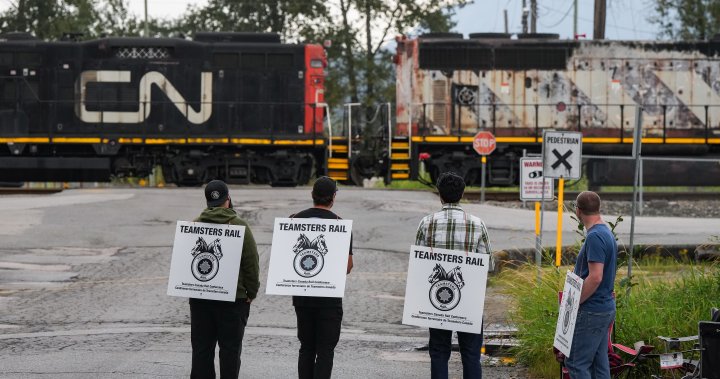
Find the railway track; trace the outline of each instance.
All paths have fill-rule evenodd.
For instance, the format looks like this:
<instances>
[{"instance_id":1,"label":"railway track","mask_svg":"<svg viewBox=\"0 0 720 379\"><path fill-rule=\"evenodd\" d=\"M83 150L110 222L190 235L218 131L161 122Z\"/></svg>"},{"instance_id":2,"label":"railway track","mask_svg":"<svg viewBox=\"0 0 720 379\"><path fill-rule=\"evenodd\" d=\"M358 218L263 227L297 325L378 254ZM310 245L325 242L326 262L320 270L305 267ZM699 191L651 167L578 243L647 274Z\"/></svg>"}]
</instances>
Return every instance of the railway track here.
<instances>
[{"instance_id":1,"label":"railway track","mask_svg":"<svg viewBox=\"0 0 720 379\"><path fill-rule=\"evenodd\" d=\"M64 190L61 188L0 188L0 196L5 195L14 195L21 194L25 195L30 194L49 194L58 193Z\"/></svg>"},{"instance_id":2,"label":"railway track","mask_svg":"<svg viewBox=\"0 0 720 379\"><path fill-rule=\"evenodd\" d=\"M691 200L695 201L704 200L720 200L720 192L643 192L643 201L654 200ZM493 192L485 192L485 201L520 201L518 192ZM603 200L622 201L630 201L632 198L632 192L599 192ZM465 192L464 197L467 201L479 202L481 197L481 192L477 191ZM564 197L566 201L574 200L579 192L573 191L564 193Z\"/></svg>"}]
</instances>

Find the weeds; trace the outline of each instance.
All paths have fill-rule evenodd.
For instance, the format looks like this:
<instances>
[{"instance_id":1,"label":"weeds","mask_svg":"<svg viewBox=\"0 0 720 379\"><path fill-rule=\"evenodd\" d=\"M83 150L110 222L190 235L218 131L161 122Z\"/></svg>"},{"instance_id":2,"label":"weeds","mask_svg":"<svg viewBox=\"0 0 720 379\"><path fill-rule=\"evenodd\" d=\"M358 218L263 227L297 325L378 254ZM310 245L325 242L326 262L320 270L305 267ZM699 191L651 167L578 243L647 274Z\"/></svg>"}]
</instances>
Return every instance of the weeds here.
<instances>
[{"instance_id":1,"label":"weeds","mask_svg":"<svg viewBox=\"0 0 720 379\"><path fill-rule=\"evenodd\" d=\"M635 342L640 340L659 346L658 336L684 336L697 334L697 322L706 318L710 307L720 305L720 269L717 264L681 265L671 259L648 258L636 262L638 269L632 280L618 277L617 290L616 342L631 346ZM519 361L528 366L533 376L544 378L557 377L558 365L553 358L552 347L558 313L558 292L562 290L566 271L571 266L565 266L558 270L548 267L542 269L539 283L537 279L537 268L531 264L525 264L514 270L506 270L499 275L498 281L512 297L514 302L510 317L518 329L518 335L521 345L513 351ZM665 268L666 274L659 277L655 274L659 267ZM623 288L629 285L633 286L633 292L628 296Z\"/></svg>"}]
</instances>

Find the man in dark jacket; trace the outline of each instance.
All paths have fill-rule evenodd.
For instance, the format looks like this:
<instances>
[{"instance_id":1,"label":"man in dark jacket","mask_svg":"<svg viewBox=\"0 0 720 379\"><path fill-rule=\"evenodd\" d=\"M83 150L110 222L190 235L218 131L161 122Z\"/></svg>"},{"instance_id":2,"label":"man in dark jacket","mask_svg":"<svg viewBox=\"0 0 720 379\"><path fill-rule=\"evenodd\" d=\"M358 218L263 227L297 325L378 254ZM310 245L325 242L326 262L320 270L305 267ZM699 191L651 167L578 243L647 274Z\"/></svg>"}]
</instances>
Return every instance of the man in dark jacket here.
<instances>
[{"instance_id":1,"label":"man in dark jacket","mask_svg":"<svg viewBox=\"0 0 720 379\"><path fill-rule=\"evenodd\" d=\"M297 315L298 338L301 344L298 361L298 373L300 379L323 379L330 378L333 366L334 350L339 340L343 313L342 304L342 298L293 296L293 303ZM319 178L314 184L312 194L314 206L291 216L293 218L306 218L339 219L341 218L331 211L337 190L336 182L332 179L324 176ZM346 274L349 274L353 266L352 239L349 254Z\"/></svg>"},{"instance_id":2,"label":"man in dark jacket","mask_svg":"<svg viewBox=\"0 0 720 379\"><path fill-rule=\"evenodd\" d=\"M190 298L191 324L192 363L191 378L215 378L214 360L215 346L219 344L220 378L238 378L241 361L242 340L249 315L251 301L257 296L259 285L259 259L256 244L247 222L239 218L233 209L227 185L219 180L212 180L205 188L207 207L195 221L207 223L242 225L245 229L241 260L235 302L198 299ZM241 252L226 252L226 254L237 254Z\"/></svg>"}]
</instances>

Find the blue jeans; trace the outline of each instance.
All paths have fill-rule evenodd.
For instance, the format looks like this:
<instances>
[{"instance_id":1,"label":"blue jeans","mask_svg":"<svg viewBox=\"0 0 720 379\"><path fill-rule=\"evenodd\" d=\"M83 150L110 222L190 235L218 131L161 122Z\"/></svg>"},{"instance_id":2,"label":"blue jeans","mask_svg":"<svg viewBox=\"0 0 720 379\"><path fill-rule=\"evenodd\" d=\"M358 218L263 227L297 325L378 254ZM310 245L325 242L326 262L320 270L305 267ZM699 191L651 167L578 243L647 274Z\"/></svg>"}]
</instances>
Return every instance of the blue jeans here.
<instances>
[{"instance_id":1,"label":"blue jeans","mask_svg":"<svg viewBox=\"0 0 720 379\"><path fill-rule=\"evenodd\" d=\"M575 326L570 356L565 359L565 364L572 379L606 379L610 378L610 372L608 356L608 334L610 326L615 317L615 310L607 312L595 312L585 311L581 308L578 313Z\"/></svg>"},{"instance_id":2,"label":"blue jeans","mask_svg":"<svg viewBox=\"0 0 720 379\"><path fill-rule=\"evenodd\" d=\"M431 360L431 379L448 379L448 363L451 353L452 331L430 328L429 352ZM463 368L463 379L482 379L482 371L480 361L480 351L483 339L482 334L476 334L461 332L457 332Z\"/></svg>"}]
</instances>

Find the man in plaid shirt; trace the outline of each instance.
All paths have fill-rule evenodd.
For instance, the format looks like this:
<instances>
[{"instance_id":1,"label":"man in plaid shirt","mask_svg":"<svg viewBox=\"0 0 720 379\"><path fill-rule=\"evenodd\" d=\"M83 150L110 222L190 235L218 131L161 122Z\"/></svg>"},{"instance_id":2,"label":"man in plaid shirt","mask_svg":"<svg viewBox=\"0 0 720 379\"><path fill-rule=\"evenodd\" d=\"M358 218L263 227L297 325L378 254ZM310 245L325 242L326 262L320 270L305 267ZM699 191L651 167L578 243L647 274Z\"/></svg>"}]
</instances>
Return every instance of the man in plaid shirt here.
<instances>
[{"instance_id":1,"label":"man in plaid shirt","mask_svg":"<svg viewBox=\"0 0 720 379\"><path fill-rule=\"evenodd\" d=\"M443 207L441 211L429 215L423 218L417 228L416 245L477 253L492 254L487 230L482 220L475 216L467 214L460 206L459 202L464 192L465 186L463 178L452 172L447 172L440 175L436 184ZM430 328L429 352L431 359L431 379L448 379L448 362L451 352L452 331ZM481 378L480 350L482 345L482 334L476 334L457 331L463 368L463 379L470 379ZM491 258L489 270L493 271L493 262Z\"/></svg>"}]
</instances>

